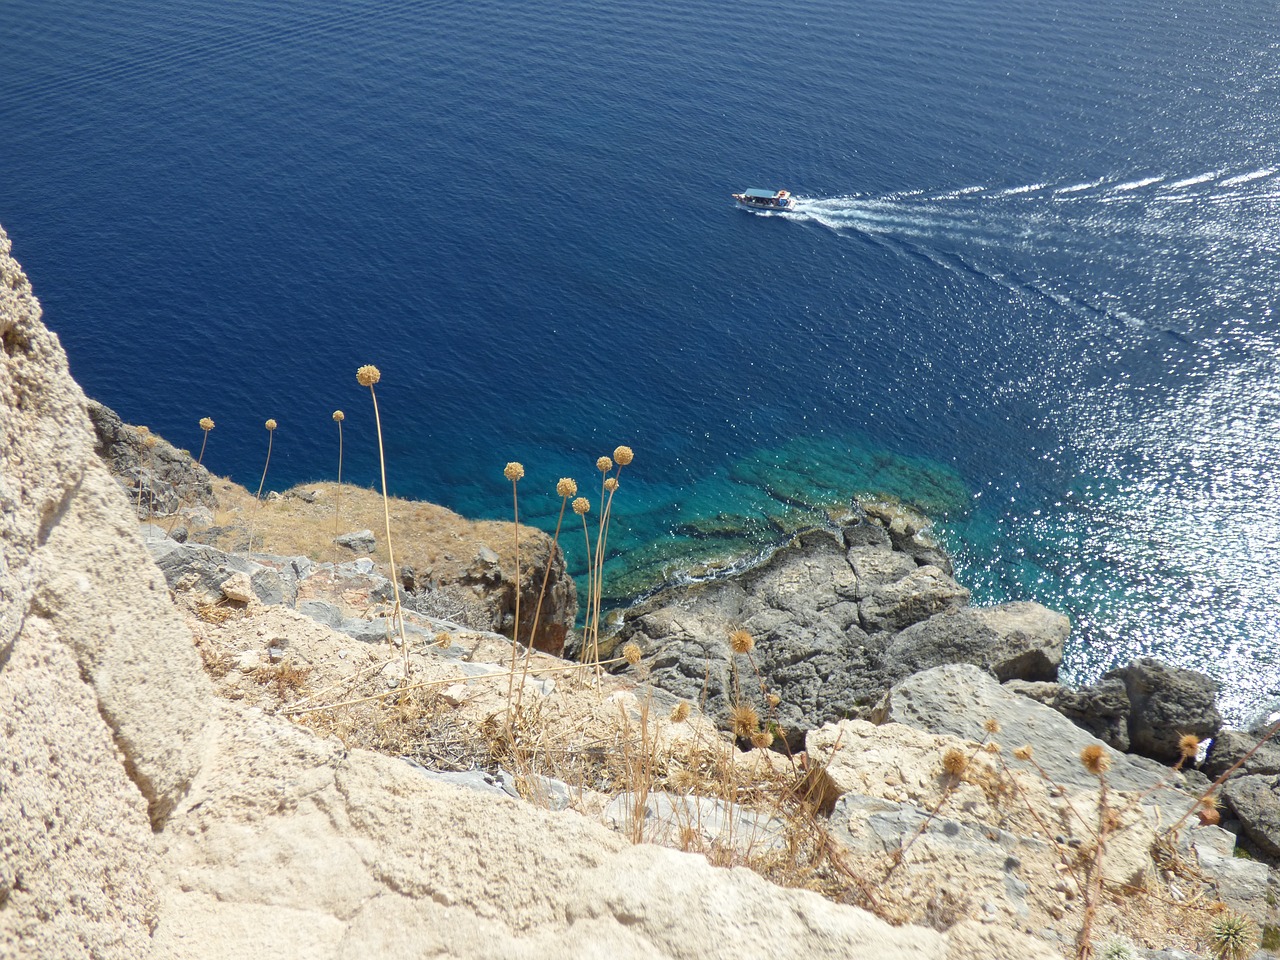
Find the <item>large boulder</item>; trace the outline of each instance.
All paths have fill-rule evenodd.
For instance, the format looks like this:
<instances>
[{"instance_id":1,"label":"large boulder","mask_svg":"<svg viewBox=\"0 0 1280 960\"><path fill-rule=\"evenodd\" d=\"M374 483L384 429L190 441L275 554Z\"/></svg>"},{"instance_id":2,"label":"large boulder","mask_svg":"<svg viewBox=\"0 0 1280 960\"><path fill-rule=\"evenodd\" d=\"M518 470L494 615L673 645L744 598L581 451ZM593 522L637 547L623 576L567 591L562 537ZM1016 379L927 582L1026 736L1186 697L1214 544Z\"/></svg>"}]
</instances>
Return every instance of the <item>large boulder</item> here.
<instances>
[{"instance_id":1,"label":"large boulder","mask_svg":"<svg viewBox=\"0 0 1280 960\"><path fill-rule=\"evenodd\" d=\"M999 680L1056 681L1065 642L1070 632L1070 619L1033 602L1020 602L980 608L965 608L943 613L907 627L896 635L885 651L885 669L899 679L932 667L950 663L970 663L988 670Z\"/></svg>"},{"instance_id":2,"label":"large boulder","mask_svg":"<svg viewBox=\"0 0 1280 960\"><path fill-rule=\"evenodd\" d=\"M993 738L1010 748L1031 745L1036 764L1053 783L1080 790L1096 787L1097 778L1083 767L1080 756L1086 746L1106 746L1056 711L1000 685L989 673L969 664L937 667L917 674L893 686L873 718L877 722L897 722L936 734L947 734L975 741ZM1111 787L1145 794L1145 802L1161 805L1168 822L1178 819L1192 807L1195 797L1174 787L1184 782L1182 776L1146 758L1107 751L1112 765L1107 775ZM990 735L985 727L993 719L1000 732Z\"/></svg>"},{"instance_id":3,"label":"large boulder","mask_svg":"<svg viewBox=\"0 0 1280 960\"><path fill-rule=\"evenodd\" d=\"M1112 677L1094 684L1076 688L1049 682L1033 682L1015 679L1006 682L1006 688L1052 708L1092 735L1117 750L1124 752L1129 750L1129 722L1130 706L1127 689L1122 681Z\"/></svg>"},{"instance_id":4,"label":"large boulder","mask_svg":"<svg viewBox=\"0 0 1280 960\"><path fill-rule=\"evenodd\" d=\"M1221 729L1214 737L1201 768L1208 777L1217 778L1240 762L1239 775L1280 775L1280 738L1274 737L1264 742L1260 737L1232 729Z\"/></svg>"},{"instance_id":5,"label":"large boulder","mask_svg":"<svg viewBox=\"0 0 1280 960\"><path fill-rule=\"evenodd\" d=\"M1230 779L1224 784L1223 793L1229 807L1239 821L1245 834L1264 852L1273 857L1280 857L1280 776L1250 775Z\"/></svg>"},{"instance_id":6,"label":"large boulder","mask_svg":"<svg viewBox=\"0 0 1280 960\"><path fill-rule=\"evenodd\" d=\"M1213 737L1222 725L1222 718L1216 707L1217 682L1203 673L1169 665L1155 659L1143 658L1107 673L1103 679L1118 679L1124 683L1131 706L1129 725L1131 750L1165 763L1175 763L1180 759L1179 739L1186 734L1193 734L1201 740Z\"/></svg>"}]
</instances>

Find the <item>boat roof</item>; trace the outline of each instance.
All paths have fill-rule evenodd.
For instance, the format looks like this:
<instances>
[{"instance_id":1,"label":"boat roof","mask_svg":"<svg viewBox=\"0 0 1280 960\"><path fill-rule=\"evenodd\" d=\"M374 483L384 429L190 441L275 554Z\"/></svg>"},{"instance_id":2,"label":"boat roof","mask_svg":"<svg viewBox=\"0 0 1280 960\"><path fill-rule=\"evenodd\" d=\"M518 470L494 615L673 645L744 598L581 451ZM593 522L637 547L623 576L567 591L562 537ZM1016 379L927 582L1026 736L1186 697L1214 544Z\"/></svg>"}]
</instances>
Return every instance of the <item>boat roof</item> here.
<instances>
[{"instance_id":1,"label":"boat roof","mask_svg":"<svg viewBox=\"0 0 1280 960\"><path fill-rule=\"evenodd\" d=\"M777 195L777 191L757 188L749 188L744 191L744 196L755 198L772 199Z\"/></svg>"}]
</instances>

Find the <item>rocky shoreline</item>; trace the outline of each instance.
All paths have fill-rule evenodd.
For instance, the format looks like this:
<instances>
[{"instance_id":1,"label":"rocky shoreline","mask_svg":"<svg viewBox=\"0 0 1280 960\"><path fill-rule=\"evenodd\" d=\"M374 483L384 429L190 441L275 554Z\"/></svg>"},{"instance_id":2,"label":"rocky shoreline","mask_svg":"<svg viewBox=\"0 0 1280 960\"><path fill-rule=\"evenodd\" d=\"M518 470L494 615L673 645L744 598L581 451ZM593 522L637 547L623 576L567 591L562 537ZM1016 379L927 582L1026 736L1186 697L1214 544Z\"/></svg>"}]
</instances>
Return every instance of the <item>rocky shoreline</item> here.
<instances>
[{"instance_id":1,"label":"rocky shoreline","mask_svg":"<svg viewBox=\"0 0 1280 960\"><path fill-rule=\"evenodd\" d=\"M1150 662L1129 665L1091 691L1057 686L1066 618L1031 603L976 609L919 520L890 505L869 504L838 531L806 531L759 566L732 577L657 594L627 613L613 645L628 661L605 676L560 660L577 599L562 579L551 632L520 677L508 631L533 579L563 574L554 550L521 532L541 561L516 579L505 525L474 524L429 504L396 503L394 523L412 545L414 574L394 584L379 573L381 543L370 533L335 544L330 488L318 483L262 504L85 400L1 231L0 238L0 724L0 959L143 958L563 957L705 958L764 955L895 960L1052 960L1119 945L1110 955L1178 960L1215 951L1214 918L1240 915L1275 936L1278 887L1266 853L1279 834L1277 750L1244 731L1222 731L1203 678ZM1200 769L1167 767L1169 727L1217 734ZM1221 826L1197 800L1213 771L1234 765ZM347 533L377 529L353 490ZM402 642L392 621L397 599L408 608Z\"/></svg>"}]
</instances>

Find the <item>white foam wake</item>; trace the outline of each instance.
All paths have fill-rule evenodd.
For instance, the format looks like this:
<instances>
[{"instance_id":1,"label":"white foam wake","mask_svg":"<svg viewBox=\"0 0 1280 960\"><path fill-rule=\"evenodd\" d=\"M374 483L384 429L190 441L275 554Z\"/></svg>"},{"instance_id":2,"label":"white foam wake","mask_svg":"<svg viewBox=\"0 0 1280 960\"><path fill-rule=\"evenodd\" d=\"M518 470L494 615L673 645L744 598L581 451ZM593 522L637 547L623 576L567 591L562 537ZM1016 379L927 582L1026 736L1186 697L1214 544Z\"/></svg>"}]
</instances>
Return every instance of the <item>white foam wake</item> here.
<instances>
[{"instance_id":1,"label":"white foam wake","mask_svg":"<svg viewBox=\"0 0 1280 960\"><path fill-rule=\"evenodd\" d=\"M1276 172L1276 168L1263 168L1254 171L1233 177L1220 181L1219 185L1225 187L1230 187L1239 185L1267 177L1271 176Z\"/></svg>"}]
</instances>

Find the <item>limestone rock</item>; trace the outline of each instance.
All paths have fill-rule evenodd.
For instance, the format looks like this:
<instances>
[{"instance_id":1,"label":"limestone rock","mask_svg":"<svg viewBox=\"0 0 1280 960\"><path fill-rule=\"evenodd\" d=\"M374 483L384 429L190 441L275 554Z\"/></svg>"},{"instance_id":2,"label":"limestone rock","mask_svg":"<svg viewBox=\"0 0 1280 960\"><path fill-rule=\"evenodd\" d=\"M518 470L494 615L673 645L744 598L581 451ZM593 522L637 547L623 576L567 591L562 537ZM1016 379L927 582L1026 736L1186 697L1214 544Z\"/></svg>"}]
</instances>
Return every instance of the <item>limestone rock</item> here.
<instances>
[{"instance_id":1,"label":"limestone rock","mask_svg":"<svg viewBox=\"0 0 1280 960\"><path fill-rule=\"evenodd\" d=\"M1280 774L1280 736L1272 738L1258 747L1260 737L1230 729L1221 729L1214 738L1204 762L1201 767L1204 773L1213 778L1219 777L1239 761L1244 761L1238 771L1241 776L1250 774L1273 775ZM1255 747L1259 748L1248 759L1244 759Z\"/></svg>"},{"instance_id":2,"label":"limestone rock","mask_svg":"<svg viewBox=\"0 0 1280 960\"><path fill-rule=\"evenodd\" d=\"M179 450L157 435L151 445L146 442L147 437L135 427L125 424L116 412L95 400L86 400L86 407L95 435L95 451L123 487L127 495L143 513L150 512L157 515L169 515L185 507L217 508L219 502L213 491L212 476L204 466L198 465L186 451Z\"/></svg>"},{"instance_id":3,"label":"limestone rock","mask_svg":"<svg viewBox=\"0 0 1280 960\"><path fill-rule=\"evenodd\" d=\"M1098 739L1121 752L1129 751L1129 722L1130 706L1127 689L1122 681L1112 678L1101 680L1096 684L1073 688L1054 683L1011 680L1005 683L1006 688L1052 708Z\"/></svg>"},{"instance_id":4,"label":"limestone rock","mask_svg":"<svg viewBox=\"0 0 1280 960\"><path fill-rule=\"evenodd\" d=\"M859 613L862 627L869 632L884 631L897 631L941 613L957 610L968 603L969 591L958 584L937 567L932 565L918 568L899 580L880 586L869 596L859 602Z\"/></svg>"},{"instance_id":5,"label":"limestone rock","mask_svg":"<svg viewBox=\"0 0 1280 960\"><path fill-rule=\"evenodd\" d=\"M235 572L220 585L220 590L225 597L230 600L243 603L248 603L256 599L252 584L249 577L244 572Z\"/></svg>"},{"instance_id":6,"label":"limestone rock","mask_svg":"<svg viewBox=\"0 0 1280 960\"><path fill-rule=\"evenodd\" d=\"M1264 775L1251 775L1228 779L1223 788L1223 794L1231 810L1240 821L1246 835L1264 852L1273 857L1280 857L1280 777Z\"/></svg>"},{"instance_id":7,"label":"limestone rock","mask_svg":"<svg viewBox=\"0 0 1280 960\"><path fill-rule=\"evenodd\" d=\"M998 680L1056 681L1065 641L1070 633L1070 619L1037 603L1021 602L981 608L966 608L945 613L905 628L890 643L885 653L885 663L888 671L901 678L922 670L948 663L971 663L991 671Z\"/></svg>"},{"instance_id":8,"label":"limestone rock","mask_svg":"<svg viewBox=\"0 0 1280 960\"><path fill-rule=\"evenodd\" d=\"M376 541L372 531L368 529L358 530L340 535L334 538L334 543L362 555L368 555L375 549Z\"/></svg>"},{"instance_id":9,"label":"limestone rock","mask_svg":"<svg viewBox=\"0 0 1280 960\"><path fill-rule=\"evenodd\" d=\"M1077 789L1093 789L1098 781L1080 765L1080 753L1086 746L1103 744L1052 709L1006 689L980 668L965 664L938 667L915 675L894 686L876 712L876 721L901 723L937 734L947 734L978 742L985 737L984 725L988 719L996 719L1002 731L996 737L1010 749L1026 744L1032 747L1036 761L1056 784ZM1183 781L1180 775L1149 759L1109 751L1112 764L1107 781L1116 789L1148 793L1146 802L1162 806L1168 823L1181 817L1191 806L1195 798L1174 788Z\"/></svg>"},{"instance_id":10,"label":"limestone rock","mask_svg":"<svg viewBox=\"0 0 1280 960\"><path fill-rule=\"evenodd\" d=\"M1143 658L1107 673L1104 679L1117 678L1125 684L1131 706L1129 725L1131 748L1134 752L1168 763L1175 763L1180 757L1178 742L1183 734L1193 734L1202 740L1212 737L1222 725L1222 719L1216 707L1217 682L1199 672L1171 666L1156 660Z\"/></svg>"}]
</instances>

